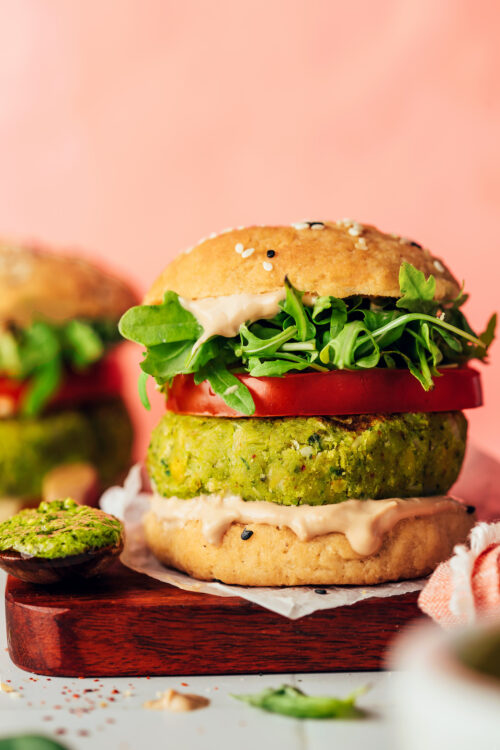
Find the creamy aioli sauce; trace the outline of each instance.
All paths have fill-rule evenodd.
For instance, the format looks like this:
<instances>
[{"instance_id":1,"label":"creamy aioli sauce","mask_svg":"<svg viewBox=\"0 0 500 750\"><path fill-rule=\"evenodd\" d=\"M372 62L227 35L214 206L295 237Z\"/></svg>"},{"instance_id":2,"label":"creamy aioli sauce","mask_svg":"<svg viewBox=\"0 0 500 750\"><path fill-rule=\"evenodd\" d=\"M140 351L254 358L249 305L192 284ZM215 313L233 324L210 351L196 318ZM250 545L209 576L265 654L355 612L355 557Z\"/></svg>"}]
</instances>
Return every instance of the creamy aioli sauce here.
<instances>
[{"instance_id":1,"label":"creamy aioli sauce","mask_svg":"<svg viewBox=\"0 0 500 750\"><path fill-rule=\"evenodd\" d=\"M432 515L445 511L465 512L465 506L449 496L376 500L359 500L351 499L340 503L320 506L285 506L274 503L258 501L246 502L236 495L201 495L193 499L165 498L154 493L151 503L151 510L162 523L170 527L181 526L187 521L201 521L203 535L209 544L219 545L225 533L232 523L260 523L289 528L303 541L334 532L345 534L353 550L364 557L373 554L381 547L384 535L388 532L401 520L411 517Z\"/></svg>"},{"instance_id":2,"label":"creamy aioli sauce","mask_svg":"<svg viewBox=\"0 0 500 750\"><path fill-rule=\"evenodd\" d=\"M197 710L208 706L210 702L207 697L191 694L181 693L173 689L160 693L157 700L146 701L143 705L143 707L150 710L168 710L174 712L183 712Z\"/></svg>"},{"instance_id":3,"label":"creamy aioli sauce","mask_svg":"<svg viewBox=\"0 0 500 750\"><path fill-rule=\"evenodd\" d=\"M237 334L241 325L246 322L274 317L279 311L279 302L284 299L286 294L285 289L273 292L258 294L239 294L195 300L188 300L180 297L179 300L183 307L194 315L203 328L203 333L195 344L194 350L211 337L217 335L232 337Z\"/></svg>"}]
</instances>

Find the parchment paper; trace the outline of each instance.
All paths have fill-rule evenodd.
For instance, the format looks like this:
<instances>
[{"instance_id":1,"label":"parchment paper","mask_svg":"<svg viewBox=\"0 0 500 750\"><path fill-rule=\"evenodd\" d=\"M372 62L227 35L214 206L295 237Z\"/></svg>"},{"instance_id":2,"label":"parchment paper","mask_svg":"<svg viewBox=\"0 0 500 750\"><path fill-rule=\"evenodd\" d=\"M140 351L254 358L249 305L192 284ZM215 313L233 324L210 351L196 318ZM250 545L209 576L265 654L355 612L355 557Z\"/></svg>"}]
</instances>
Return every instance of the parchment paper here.
<instances>
[{"instance_id":1,"label":"parchment paper","mask_svg":"<svg viewBox=\"0 0 500 750\"><path fill-rule=\"evenodd\" d=\"M123 487L112 487L103 494L100 504L103 510L118 517L124 522L126 531L126 544L120 560L129 568L188 591L193 591L222 596L238 596L291 619L297 619L318 610L348 605L373 597L390 597L420 590L425 585L426 579L417 580L371 586L285 587L278 588L233 586L215 582L202 582L164 566L149 551L142 532L141 518L149 506L150 494L142 491L141 466L136 464L131 470ZM488 521L500 513L500 463L494 458L473 448L469 450L460 481L453 491L469 503L478 504L478 517ZM327 590L326 594L317 594L316 589Z\"/></svg>"}]
</instances>

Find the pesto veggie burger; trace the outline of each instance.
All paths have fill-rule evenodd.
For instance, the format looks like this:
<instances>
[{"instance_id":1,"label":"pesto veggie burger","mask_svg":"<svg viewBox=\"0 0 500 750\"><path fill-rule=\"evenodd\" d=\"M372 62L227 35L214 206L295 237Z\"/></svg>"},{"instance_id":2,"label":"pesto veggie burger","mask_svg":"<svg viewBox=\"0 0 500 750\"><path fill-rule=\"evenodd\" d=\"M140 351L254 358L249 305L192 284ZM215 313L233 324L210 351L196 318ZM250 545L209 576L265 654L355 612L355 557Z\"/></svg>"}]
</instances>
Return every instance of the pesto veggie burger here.
<instances>
[{"instance_id":1,"label":"pesto veggie burger","mask_svg":"<svg viewBox=\"0 0 500 750\"><path fill-rule=\"evenodd\" d=\"M484 359L494 334L494 316L481 336L473 332L461 309L466 297L444 263L418 244L348 219L336 223L304 222L287 227L249 227L214 235L176 258L157 279L143 305L130 309L119 322L122 335L145 346L139 390L147 406L146 379L152 375L167 398L167 411L153 433L146 463L155 493L144 524L149 545L160 560L198 578L245 585L368 584L424 575L450 554L454 545L464 540L474 521L472 510L446 494L458 476L464 456L467 426L462 410L482 405L479 373L468 365L472 358Z\"/></svg>"},{"instance_id":2,"label":"pesto veggie burger","mask_svg":"<svg viewBox=\"0 0 500 750\"><path fill-rule=\"evenodd\" d=\"M0 514L6 516L5 509L18 510L17 505L36 502L51 488L49 494L68 488L76 491L75 482L88 481L93 471L96 490L119 479L130 463L132 436L131 422L120 394L120 372L111 352L119 340L117 322L122 313L135 301L135 295L125 283L79 258L55 254L39 249L0 243ZM75 471L67 471L71 463Z\"/></svg>"}]
</instances>

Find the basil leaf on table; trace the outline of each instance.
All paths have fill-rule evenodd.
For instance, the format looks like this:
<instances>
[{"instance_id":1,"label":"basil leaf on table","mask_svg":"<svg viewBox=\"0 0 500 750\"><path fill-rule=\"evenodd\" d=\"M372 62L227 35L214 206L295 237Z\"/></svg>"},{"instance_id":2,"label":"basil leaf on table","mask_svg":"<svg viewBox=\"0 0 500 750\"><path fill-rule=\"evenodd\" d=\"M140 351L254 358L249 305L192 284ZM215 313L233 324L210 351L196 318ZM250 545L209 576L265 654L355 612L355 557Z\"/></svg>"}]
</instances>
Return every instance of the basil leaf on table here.
<instances>
[{"instance_id":1,"label":"basil leaf on table","mask_svg":"<svg viewBox=\"0 0 500 750\"><path fill-rule=\"evenodd\" d=\"M36 735L19 735L11 737L0 738L0 750L67 750L67 747L47 737Z\"/></svg>"},{"instance_id":2,"label":"basil leaf on table","mask_svg":"<svg viewBox=\"0 0 500 750\"><path fill-rule=\"evenodd\" d=\"M268 688L257 694L231 695L236 699L255 707L269 712L302 719L352 719L364 716L364 712L355 706L355 702L358 696L366 691L366 687L360 689L344 699L325 696L309 696L297 688L289 685L282 685L279 689Z\"/></svg>"}]
</instances>

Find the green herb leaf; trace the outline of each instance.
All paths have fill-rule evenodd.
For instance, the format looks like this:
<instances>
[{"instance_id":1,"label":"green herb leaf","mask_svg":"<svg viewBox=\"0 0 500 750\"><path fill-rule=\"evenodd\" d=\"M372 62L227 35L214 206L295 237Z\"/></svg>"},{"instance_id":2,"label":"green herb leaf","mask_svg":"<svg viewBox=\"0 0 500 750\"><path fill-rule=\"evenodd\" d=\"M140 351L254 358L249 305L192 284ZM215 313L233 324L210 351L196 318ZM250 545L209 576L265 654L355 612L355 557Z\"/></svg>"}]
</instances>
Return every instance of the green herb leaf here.
<instances>
[{"instance_id":1,"label":"green herb leaf","mask_svg":"<svg viewBox=\"0 0 500 750\"><path fill-rule=\"evenodd\" d=\"M143 406L149 411L151 408L151 406L147 392L147 388L148 374L145 372L141 372L139 376L138 383L138 390L140 399Z\"/></svg>"},{"instance_id":2,"label":"green herb leaf","mask_svg":"<svg viewBox=\"0 0 500 750\"><path fill-rule=\"evenodd\" d=\"M430 275L427 281L423 272L417 269L408 263L404 262L401 266L399 274L399 281L402 297L396 302L396 306L414 312L430 313L435 311L438 307L438 303L434 301L436 282L434 276Z\"/></svg>"},{"instance_id":3,"label":"green herb leaf","mask_svg":"<svg viewBox=\"0 0 500 750\"><path fill-rule=\"evenodd\" d=\"M69 361L79 369L85 368L92 363L97 361L103 356L104 350L104 344L101 338L91 324L78 320L71 320L63 330L64 342L68 355Z\"/></svg>"},{"instance_id":4,"label":"green herb leaf","mask_svg":"<svg viewBox=\"0 0 500 750\"><path fill-rule=\"evenodd\" d=\"M208 380L215 393L223 397L225 402L232 408L248 416L252 415L255 411L255 404L248 388L230 372L227 369L223 363L213 362L208 365L199 372L198 376Z\"/></svg>"},{"instance_id":5,"label":"green herb leaf","mask_svg":"<svg viewBox=\"0 0 500 750\"><path fill-rule=\"evenodd\" d=\"M23 415L32 417L36 415L57 390L62 380L62 369L60 360L57 358L39 366L34 372L29 386L23 398L21 409Z\"/></svg>"},{"instance_id":6,"label":"green herb leaf","mask_svg":"<svg viewBox=\"0 0 500 750\"><path fill-rule=\"evenodd\" d=\"M167 343L189 340L195 341L200 337L203 330L193 314L180 305L178 294L168 291L165 295L162 305L136 306L128 310L122 317L119 324L120 333L125 338L149 347Z\"/></svg>"},{"instance_id":7,"label":"green herb leaf","mask_svg":"<svg viewBox=\"0 0 500 750\"><path fill-rule=\"evenodd\" d=\"M309 319L302 303L302 299L303 293L299 293L292 285L287 277L285 277L286 299L281 305L283 310L289 314L295 322L297 331L297 336L299 341L304 341L309 338L315 337L316 331L315 327Z\"/></svg>"},{"instance_id":8,"label":"green herb leaf","mask_svg":"<svg viewBox=\"0 0 500 750\"><path fill-rule=\"evenodd\" d=\"M355 706L355 702L358 696L367 691L366 687L359 690L344 699L324 696L309 696L297 688L289 685L282 685L279 689L268 688L259 693L253 694L233 695L231 696L250 705L270 712L301 719L326 719L330 718L339 719L350 719L364 717L364 712Z\"/></svg>"},{"instance_id":9,"label":"green herb leaf","mask_svg":"<svg viewBox=\"0 0 500 750\"><path fill-rule=\"evenodd\" d=\"M7 737L0 739L0 750L67 750L67 747L47 737L32 734L30 735L19 735L11 737Z\"/></svg>"}]
</instances>

